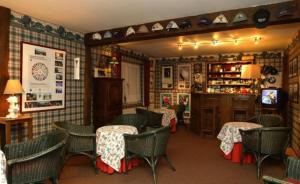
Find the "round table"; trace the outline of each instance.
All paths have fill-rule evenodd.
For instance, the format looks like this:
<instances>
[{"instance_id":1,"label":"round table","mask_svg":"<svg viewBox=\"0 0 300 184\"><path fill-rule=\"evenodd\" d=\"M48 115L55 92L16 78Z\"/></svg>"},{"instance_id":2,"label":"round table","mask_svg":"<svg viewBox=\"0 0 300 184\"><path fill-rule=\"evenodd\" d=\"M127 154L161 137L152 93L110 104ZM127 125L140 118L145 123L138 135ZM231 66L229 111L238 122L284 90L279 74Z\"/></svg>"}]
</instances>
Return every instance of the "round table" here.
<instances>
[{"instance_id":1,"label":"round table","mask_svg":"<svg viewBox=\"0 0 300 184\"><path fill-rule=\"evenodd\" d=\"M234 162L240 162L240 158L242 153L242 138L240 134L239 129L246 130L258 128L262 128L262 125L254 123L244 122L229 122L224 124L222 128L217 137L221 141L220 148L223 152L225 154L225 158L230 159ZM247 162L246 160L247 163L251 162L251 160L250 156L246 156Z\"/></svg>"},{"instance_id":2,"label":"round table","mask_svg":"<svg viewBox=\"0 0 300 184\"><path fill-rule=\"evenodd\" d=\"M125 143L123 134L138 134L138 129L137 131L136 127L125 125L112 125L110 126L104 126L97 129L96 134L96 152L98 156L100 156L97 160L97 167L103 171L106 172L110 173L112 172L110 168L106 169L108 168L103 169L101 162L105 163L106 164L114 170L120 172L121 172L125 169L124 165L124 161L121 160L125 157Z\"/></svg>"},{"instance_id":3,"label":"round table","mask_svg":"<svg viewBox=\"0 0 300 184\"><path fill-rule=\"evenodd\" d=\"M6 173L6 161L4 153L0 150L0 183L3 184L7 184Z\"/></svg>"},{"instance_id":4,"label":"round table","mask_svg":"<svg viewBox=\"0 0 300 184\"><path fill-rule=\"evenodd\" d=\"M172 134L173 133L176 132L176 128L177 118L176 113L174 109L161 108L159 109L153 109L153 112L160 113L164 114L163 115L162 120L162 124L163 126L167 126L170 125L171 129Z\"/></svg>"}]
</instances>

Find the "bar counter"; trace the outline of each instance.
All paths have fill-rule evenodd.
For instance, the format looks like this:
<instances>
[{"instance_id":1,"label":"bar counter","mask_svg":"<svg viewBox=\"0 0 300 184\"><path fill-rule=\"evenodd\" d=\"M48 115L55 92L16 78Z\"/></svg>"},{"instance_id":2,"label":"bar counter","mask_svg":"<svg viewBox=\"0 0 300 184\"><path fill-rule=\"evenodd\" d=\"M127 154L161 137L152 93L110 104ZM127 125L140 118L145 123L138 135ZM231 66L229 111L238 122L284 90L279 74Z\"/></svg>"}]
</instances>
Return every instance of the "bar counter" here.
<instances>
[{"instance_id":1,"label":"bar counter","mask_svg":"<svg viewBox=\"0 0 300 184\"><path fill-rule=\"evenodd\" d=\"M224 93L205 93L195 92L191 94L191 113L190 126L192 131L199 134L204 135L208 134L214 136L218 133L221 128L226 122L237 121L245 121L249 118L255 114L255 104L256 96L253 94Z\"/></svg>"}]
</instances>

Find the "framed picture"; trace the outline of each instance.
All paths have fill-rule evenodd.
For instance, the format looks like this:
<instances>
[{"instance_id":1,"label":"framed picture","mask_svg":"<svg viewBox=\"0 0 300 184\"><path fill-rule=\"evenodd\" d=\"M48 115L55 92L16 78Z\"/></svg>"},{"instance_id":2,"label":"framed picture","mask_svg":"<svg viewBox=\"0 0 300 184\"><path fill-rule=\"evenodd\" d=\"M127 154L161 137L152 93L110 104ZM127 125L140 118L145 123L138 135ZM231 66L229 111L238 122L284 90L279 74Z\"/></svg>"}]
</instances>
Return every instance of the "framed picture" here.
<instances>
[{"instance_id":1,"label":"framed picture","mask_svg":"<svg viewBox=\"0 0 300 184\"><path fill-rule=\"evenodd\" d=\"M294 83L293 86L293 101L294 103L298 103L299 99L299 87L298 83Z\"/></svg>"},{"instance_id":2,"label":"framed picture","mask_svg":"<svg viewBox=\"0 0 300 184\"><path fill-rule=\"evenodd\" d=\"M194 66L194 73L197 73L202 74L202 63L195 63Z\"/></svg>"},{"instance_id":3,"label":"framed picture","mask_svg":"<svg viewBox=\"0 0 300 184\"><path fill-rule=\"evenodd\" d=\"M185 119L186 118L190 118L191 101L191 95L188 93L177 93L177 104L183 103L186 107L184 114Z\"/></svg>"},{"instance_id":4,"label":"framed picture","mask_svg":"<svg viewBox=\"0 0 300 184\"><path fill-rule=\"evenodd\" d=\"M288 68L288 73L289 75L287 76L292 77L293 75L293 60L288 63L289 70Z\"/></svg>"},{"instance_id":5,"label":"framed picture","mask_svg":"<svg viewBox=\"0 0 300 184\"><path fill-rule=\"evenodd\" d=\"M295 57L293 60L292 65L293 63L293 76L297 76L298 74L298 57Z\"/></svg>"},{"instance_id":6,"label":"framed picture","mask_svg":"<svg viewBox=\"0 0 300 184\"><path fill-rule=\"evenodd\" d=\"M163 108L167 108L172 105L173 105L173 102L172 93L160 93L160 107Z\"/></svg>"},{"instance_id":7,"label":"framed picture","mask_svg":"<svg viewBox=\"0 0 300 184\"><path fill-rule=\"evenodd\" d=\"M289 102L293 102L293 85L291 84L289 84Z\"/></svg>"},{"instance_id":8,"label":"framed picture","mask_svg":"<svg viewBox=\"0 0 300 184\"><path fill-rule=\"evenodd\" d=\"M21 100L21 112L25 112L44 111L48 110L61 109L65 108L65 85L66 61L66 52L63 50L41 46L23 42L21 46L21 76L22 86L24 90Z\"/></svg>"},{"instance_id":9,"label":"framed picture","mask_svg":"<svg viewBox=\"0 0 300 184\"><path fill-rule=\"evenodd\" d=\"M162 89L173 89L173 66L162 66Z\"/></svg>"},{"instance_id":10,"label":"framed picture","mask_svg":"<svg viewBox=\"0 0 300 184\"><path fill-rule=\"evenodd\" d=\"M191 65L189 64L185 65L178 65L178 89L190 89L191 87Z\"/></svg>"}]
</instances>

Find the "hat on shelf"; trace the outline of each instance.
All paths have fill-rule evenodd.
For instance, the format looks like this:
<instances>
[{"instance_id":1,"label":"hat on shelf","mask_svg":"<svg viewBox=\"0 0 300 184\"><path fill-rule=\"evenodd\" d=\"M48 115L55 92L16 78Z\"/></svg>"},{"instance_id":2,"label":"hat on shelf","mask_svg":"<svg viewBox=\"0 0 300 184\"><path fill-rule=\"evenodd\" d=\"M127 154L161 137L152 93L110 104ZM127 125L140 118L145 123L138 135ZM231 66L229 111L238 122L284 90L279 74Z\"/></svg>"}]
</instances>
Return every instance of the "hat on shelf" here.
<instances>
[{"instance_id":1,"label":"hat on shelf","mask_svg":"<svg viewBox=\"0 0 300 184\"><path fill-rule=\"evenodd\" d=\"M179 27L175 21L171 21L167 24L166 29L167 31L179 29Z\"/></svg>"},{"instance_id":2,"label":"hat on shelf","mask_svg":"<svg viewBox=\"0 0 300 184\"><path fill-rule=\"evenodd\" d=\"M163 26L159 23L155 23L152 27L151 31L152 29L152 32L159 31L163 30Z\"/></svg>"},{"instance_id":3,"label":"hat on shelf","mask_svg":"<svg viewBox=\"0 0 300 184\"><path fill-rule=\"evenodd\" d=\"M294 12L294 7L290 5L288 6L283 6L279 8L277 15L278 18L280 18L288 16L292 16Z\"/></svg>"},{"instance_id":4,"label":"hat on shelf","mask_svg":"<svg viewBox=\"0 0 300 184\"><path fill-rule=\"evenodd\" d=\"M116 31L113 33L113 37L116 38L122 38L123 36L122 32L118 31Z\"/></svg>"},{"instance_id":5,"label":"hat on shelf","mask_svg":"<svg viewBox=\"0 0 300 184\"><path fill-rule=\"evenodd\" d=\"M236 14L232 22L235 23L244 22L242 21L247 21L248 19L246 14L242 12L240 12Z\"/></svg>"},{"instance_id":6,"label":"hat on shelf","mask_svg":"<svg viewBox=\"0 0 300 184\"><path fill-rule=\"evenodd\" d=\"M137 33L144 33L142 34L146 33L149 33L149 30L146 25L141 25L138 30Z\"/></svg>"},{"instance_id":7,"label":"hat on shelf","mask_svg":"<svg viewBox=\"0 0 300 184\"><path fill-rule=\"evenodd\" d=\"M222 14L218 15L214 20L213 23L216 24L227 24L228 22L228 21L224 14Z\"/></svg>"},{"instance_id":8,"label":"hat on shelf","mask_svg":"<svg viewBox=\"0 0 300 184\"><path fill-rule=\"evenodd\" d=\"M106 31L104 34L103 38L112 38L112 33L110 31Z\"/></svg>"},{"instance_id":9,"label":"hat on shelf","mask_svg":"<svg viewBox=\"0 0 300 184\"><path fill-rule=\"evenodd\" d=\"M197 23L199 25L210 25L212 23L211 20L205 17L203 17L199 19Z\"/></svg>"},{"instance_id":10,"label":"hat on shelf","mask_svg":"<svg viewBox=\"0 0 300 184\"><path fill-rule=\"evenodd\" d=\"M101 40L102 38L101 34L99 33L95 33L92 35L92 39L95 40Z\"/></svg>"},{"instance_id":11,"label":"hat on shelf","mask_svg":"<svg viewBox=\"0 0 300 184\"><path fill-rule=\"evenodd\" d=\"M253 22L254 22L256 27L259 28L264 28L268 25L270 16L270 12L268 10L264 9L260 9L254 13L253 18Z\"/></svg>"},{"instance_id":12,"label":"hat on shelf","mask_svg":"<svg viewBox=\"0 0 300 184\"><path fill-rule=\"evenodd\" d=\"M134 35L135 33L135 29L134 31L133 27L129 27L126 32L126 36Z\"/></svg>"},{"instance_id":13,"label":"hat on shelf","mask_svg":"<svg viewBox=\"0 0 300 184\"><path fill-rule=\"evenodd\" d=\"M192 24L190 20L186 19L187 20L182 20L184 21L180 22L179 27L182 29L187 29L192 27Z\"/></svg>"}]
</instances>

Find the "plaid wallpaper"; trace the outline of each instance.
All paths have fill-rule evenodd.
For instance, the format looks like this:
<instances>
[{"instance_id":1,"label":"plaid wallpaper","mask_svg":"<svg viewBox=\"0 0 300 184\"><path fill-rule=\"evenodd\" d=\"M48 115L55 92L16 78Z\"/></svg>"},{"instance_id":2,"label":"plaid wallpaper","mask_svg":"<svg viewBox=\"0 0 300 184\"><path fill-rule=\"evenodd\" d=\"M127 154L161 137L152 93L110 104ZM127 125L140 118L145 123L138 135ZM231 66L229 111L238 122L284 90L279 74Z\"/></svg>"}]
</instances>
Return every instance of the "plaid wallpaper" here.
<instances>
[{"instance_id":1,"label":"plaid wallpaper","mask_svg":"<svg viewBox=\"0 0 300 184\"><path fill-rule=\"evenodd\" d=\"M33 131L34 137L38 136L47 132L52 129L51 124L55 121L69 121L73 123L79 124L83 124L83 110L84 88L84 73L85 51L85 47L83 42L71 41L51 35L43 33L39 33L34 31L29 30L23 27L14 25L12 24L10 27L10 49L9 47L10 55L9 64L8 66L10 78L15 79L20 79L20 46L21 41L25 41L30 43L37 44L45 46L52 47L59 49L66 50L66 91L65 89L66 97L66 108L62 110L54 110L50 111L30 113L33 117ZM73 80L73 61L75 57L80 57L80 80ZM16 140L16 127L14 127L12 131L12 141ZM26 129L25 132L26 135Z\"/></svg>"}]
</instances>

